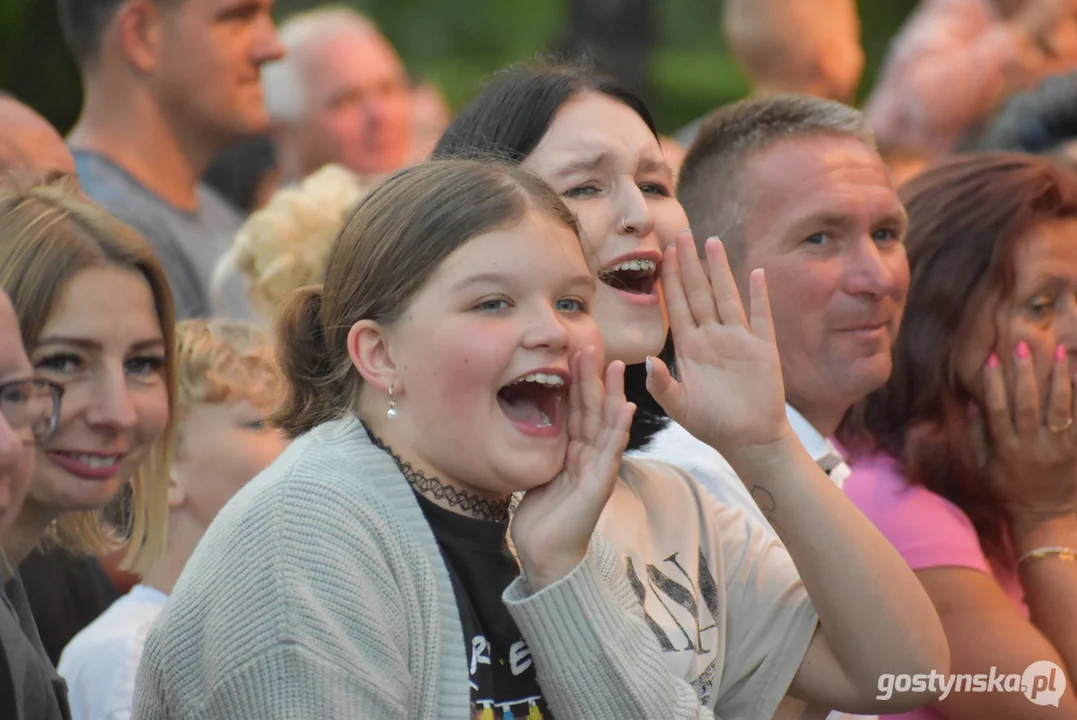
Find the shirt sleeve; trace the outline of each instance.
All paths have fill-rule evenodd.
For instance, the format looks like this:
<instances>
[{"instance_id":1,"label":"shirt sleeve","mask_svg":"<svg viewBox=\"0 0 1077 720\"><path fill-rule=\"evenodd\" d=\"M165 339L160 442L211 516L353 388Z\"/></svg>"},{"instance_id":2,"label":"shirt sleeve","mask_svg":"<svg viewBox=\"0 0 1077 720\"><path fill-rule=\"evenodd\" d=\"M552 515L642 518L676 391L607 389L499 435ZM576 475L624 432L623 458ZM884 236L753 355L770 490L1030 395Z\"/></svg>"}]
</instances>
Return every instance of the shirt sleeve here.
<instances>
[{"instance_id":1,"label":"shirt sleeve","mask_svg":"<svg viewBox=\"0 0 1077 720\"><path fill-rule=\"evenodd\" d=\"M786 695L807 651L818 625L818 616L786 548L741 512L715 503L709 509L715 528L720 535L724 559L727 606L727 653L717 706L731 717L771 718Z\"/></svg>"},{"instance_id":2,"label":"shirt sleeve","mask_svg":"<svg viewBox=\"0 0 1077 720\"><path fill-rule=\"evenodd\" d=\"M846 486L846 495L893 545L913 570L947 566L976 569L990 574L991 570L971 521L957 506L939 495L919 486L911 486L893 461L877 459L856 464Z\"/></svg>"},{"instance_id":3,"label":"shirt sleeve","mask_svg":"<svg viewBox=\"0 0 1077 720\"><path fill-rule=\"evenodd\" d=\"M666 668L658 642L644 620L642 610L624 574L619 558L607 541L596 535L583 562L561 580L533 594L522 575L506 589L503 599L532 651L544 696L558 717L585 718L667 718L671 720L710 720L717 716L699 704L697 691L685 680L674 677Z\"/></svg>"}]
</instances>

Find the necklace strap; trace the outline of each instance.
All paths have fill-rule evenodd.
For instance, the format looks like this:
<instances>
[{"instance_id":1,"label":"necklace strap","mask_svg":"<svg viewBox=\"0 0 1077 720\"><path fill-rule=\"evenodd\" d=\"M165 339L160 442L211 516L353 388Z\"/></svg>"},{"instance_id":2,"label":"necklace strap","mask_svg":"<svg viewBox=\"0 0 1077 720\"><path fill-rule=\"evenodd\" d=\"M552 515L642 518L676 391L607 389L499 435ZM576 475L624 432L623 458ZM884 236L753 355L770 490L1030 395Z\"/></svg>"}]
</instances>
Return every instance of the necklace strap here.
<instances>
[{"instance_id":1,"label":"necklace strap","mask_svg":"<svg viewBox=\"0 0 1077 720\"><path fill-rule=\"evenodd\" d=\"M392 449L370 430L366 423L361 423L372 443L391 457L412 488L421 495L446 503L453 508L459 508L469 515L479 519L501 523L508 522L514 501L513 495L502 501L493 501L459 490L450 484L441 481L435 477L428 477L395 454Z\"/></svg>"}]
</instances>

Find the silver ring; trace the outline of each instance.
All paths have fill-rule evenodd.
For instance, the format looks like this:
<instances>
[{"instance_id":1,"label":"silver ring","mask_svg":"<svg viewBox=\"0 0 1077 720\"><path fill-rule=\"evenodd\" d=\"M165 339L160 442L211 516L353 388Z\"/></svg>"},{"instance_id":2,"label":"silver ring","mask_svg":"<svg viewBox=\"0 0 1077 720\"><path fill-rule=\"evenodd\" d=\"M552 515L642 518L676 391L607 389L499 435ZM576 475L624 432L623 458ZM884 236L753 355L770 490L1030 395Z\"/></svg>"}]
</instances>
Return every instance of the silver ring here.
<instances>
[{"instance_id":1,"label":"silver ring","mask_svg":"<svg viewBox=\"0 0 1077 720\"><path fill-rule=\"evenodd\" d=\"M1048 425L1048 430L1054 433L1058 434L1062 433L1066 431L1072 427L1074 423L1074 418L1070 417L1064 425L1060 427Z\"/></svg>"},{"instance_id":2,"label":"silver ring","mask_svg":"<svg viewBox=\"0 0 1077 720\"><path fill-rule=\"evenodd\" d=\"M623 232L628 233L632 229L628 225L625 217L622 217L620 221L620 228Z\"/></svg>"}]
</instances>

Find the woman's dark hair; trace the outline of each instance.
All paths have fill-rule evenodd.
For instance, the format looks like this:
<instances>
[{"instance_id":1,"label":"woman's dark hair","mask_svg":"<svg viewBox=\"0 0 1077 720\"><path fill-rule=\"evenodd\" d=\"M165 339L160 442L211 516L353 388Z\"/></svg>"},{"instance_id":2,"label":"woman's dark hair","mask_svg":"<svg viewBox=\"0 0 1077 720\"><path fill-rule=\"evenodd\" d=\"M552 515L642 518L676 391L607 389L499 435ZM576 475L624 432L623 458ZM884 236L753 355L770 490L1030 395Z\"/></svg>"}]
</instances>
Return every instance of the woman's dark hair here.
<instances>
[{"instance_id":1,"label":"woman's dark hair","mask_svg":"<svg viewBox=\"0 0 1077 720\"><path fill-rule=\"evenodd\" d=\"M556 114L565 103L582 93L591 92L605 95L626 105L638 115L657 139L658 133L650 111L638 93L626 84L592 67L583 65L546 65L537 67L514 67L496 75L455 118L443 135L432 154L433 159L460 157L495 157L518 164L528 157L545 135ZM627 399L637 405L627 450L643 448L669 422L663 410L646 389L646 373L643 363L626 367L625 388ZM667 341L662 357L667 360L671 353L671 342Z\"/></svg>"},{"instance_id":2,"label":"woman's dark hair","mask_svg":"<svg viewBox=\"0 0 1077 720\"><path fill-rule=\"evenodd\" d=\"M603 94L626 105L636 112L657 139L658 133L650 111L638 93L626 84L591 67L582 65L553 65L536 67L513 67L496 75L455 118L439 141L432 155L433 159L479 155L494 155L512 162L522 162L535 148L545 135L556 114L567 101L584 92Z\"/></svg>"},{"instance_id":3,"label":"woman's dark hair","mask_svg":"<svg viewBox=\"0 0 1077 720\"><path fill-rule=\"evenodd\" d=\"M902 187L900 193L911 220L906 240L911 280L903 321L893 352L893 370L886 385L860 402L848 414L836 434L853 458L880 451L902 462L910 483L920 485L948 499L969 515L987 555L997 562L1007 564L1005 512L990 492L974 454L967 408L974 399L957 375L958 352L968 343L975 321L986 305L1008 302L1014 291L1016 250L1032 228L1044 222L1077 217L1077 177L1040 157L998 153L957 156L927 170Z\"/></svg>"},{"instance_id":4,"label":"woman's dark hair","mask_svg":"<svg viewBox=\"0 0 1077 720\"><path fill-rule=\"evenodd\" d=\"M283 405L272 420L293 439L321 424L356 412L363 380L351 363L346 343L351 326L365 318L389 325L407 311L411 300L448 256L476 236L513 225L534 209L547 214L579 234L575 218L552 189L535 176L511 165L469 160L432 161L400 171L368 194L356 207L330 251L324 284L298 290L286 301L278 319L278 361L289 388Z\"/></svg>"}]
</instances>

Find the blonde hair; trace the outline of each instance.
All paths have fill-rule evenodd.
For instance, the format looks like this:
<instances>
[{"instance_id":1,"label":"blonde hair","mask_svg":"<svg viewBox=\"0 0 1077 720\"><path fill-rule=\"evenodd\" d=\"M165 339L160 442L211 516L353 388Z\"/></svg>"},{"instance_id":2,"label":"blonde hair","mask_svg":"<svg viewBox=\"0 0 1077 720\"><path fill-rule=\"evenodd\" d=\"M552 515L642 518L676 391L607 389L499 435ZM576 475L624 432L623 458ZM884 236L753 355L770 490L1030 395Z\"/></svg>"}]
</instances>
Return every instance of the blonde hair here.
<instances>
[{"instance_id":1,"label":"blonde hair","mask_svg":"<svg viewBox=\"0 0 1077 720\"><path fill-rule=\"evenodd\" d=\"M268 333L252 325L243 323L208 320L187 320L178 324L176 330L176 356L177 396L173 414L177 429L173 450L178 456L184 452L183 422L193 405L201 403L217 403L240 399L245 399L271 410L280 398L282 378L276 362L272 341Z\"/></svg>"},{"instance_id":2,"label":"blonde hair","mask_svg":"<svg viewBox=\"0 0 1077 720\"><path fill-rule=\"evenodd\" d=\"M377 183L372 180L363 180L339 165L328 165L309 176L298 185L283 188L274 195L266 207L252 214L236 235L231 251L221 262L232 266L247 279L249 297L254 308L266 319L273 319L281 302L291 292L301 287L323 281L330 248L354 207Z\"/></svg>"},{"instance_id":3,"label":"blonde hair","mask_svg":"<svg viewBox=\"0 0 1077 720\"><path fill-rule=\"evenodd\" d=\"M0 188L0 287L9 294L18 318L23 341L29 352L34 348L62 291L77 273L94 267L119 267L139 273L149 284L165 345L166 360L164 373L169 409L175 405L175 355L173 347L174 313L172 296L164 272L150 245L136 231L81 196L72 182L64 180L50 182L18 178ZM130 543L122 568L143 572L163 550L167 523L168 464L171 453L173 422L171 418L146 462L130 481L131 493L130 509L123 530ZM64 548L83 553L103 554L112 550L120 539L101 510L63 512L46 530L46 539Z\"/></svg>"}]
</instances>

